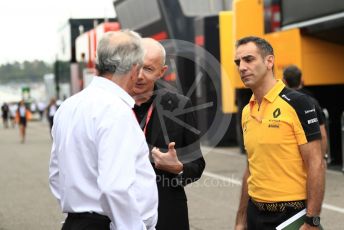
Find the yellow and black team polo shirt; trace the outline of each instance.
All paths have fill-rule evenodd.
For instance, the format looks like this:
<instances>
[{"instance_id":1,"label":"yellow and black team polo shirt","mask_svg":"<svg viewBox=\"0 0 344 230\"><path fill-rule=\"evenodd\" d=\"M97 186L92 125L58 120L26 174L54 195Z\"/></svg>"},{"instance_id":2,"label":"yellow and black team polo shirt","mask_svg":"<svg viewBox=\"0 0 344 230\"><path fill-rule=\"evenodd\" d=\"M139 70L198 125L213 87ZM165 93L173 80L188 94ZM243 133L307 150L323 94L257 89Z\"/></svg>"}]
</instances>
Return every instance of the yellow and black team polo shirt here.
<instances>
[{"instance_id":1,"label":"yellow and black team polo shirt","mask_svg":"<svg viewBox=\"0 0 344 230\"><path fill-rule=\"evenodd\" d=\"M242 123L244 138L244 142L248 157L250 176L248 179L248 190L250 197L260 202L272 202L301 200L306 199L306 173L302 158L298 146L317 139L321 139L321 136L315 108L307 96L291 89L286 88L282 81L278 80L274 87L267 93L259 106L253 95L248 105L244 108L242 116Z\"/></svg>"}]
</instances>

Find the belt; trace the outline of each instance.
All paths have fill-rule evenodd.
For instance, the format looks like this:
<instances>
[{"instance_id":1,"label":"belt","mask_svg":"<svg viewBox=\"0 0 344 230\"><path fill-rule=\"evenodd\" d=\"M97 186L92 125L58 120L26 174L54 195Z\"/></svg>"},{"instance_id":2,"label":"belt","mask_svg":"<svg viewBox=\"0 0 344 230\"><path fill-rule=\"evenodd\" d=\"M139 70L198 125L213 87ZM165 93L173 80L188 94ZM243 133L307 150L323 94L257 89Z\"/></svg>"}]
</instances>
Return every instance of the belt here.
<instances>
[{"instance_id":1,"label":"belt","mask_svg":"<svg viewBox=\"0 0 344 230\"><path fill-rule=\"evenodd\" d=\"M104 221L108 221L111 222L110 218L106 216L93 212L84 212L80 213L68 213L68 218L75 219L80 219L84 218L89 219L95 219Z\"/></svg>"},{"instance_id":2,"label":"belt","mask_svg":"<svg viewBox=\"0 0 344 230\"><path fill-rule=\"evenodd\" d=\"M278 202L272 203L258 202L254 200L251 197L251 201L259 211L274 212L281 212L285 211L286 208L291 208L295 210L300 210L306 208L306 204L305 200L295 201Z\"/></svg>"}]
</instances>

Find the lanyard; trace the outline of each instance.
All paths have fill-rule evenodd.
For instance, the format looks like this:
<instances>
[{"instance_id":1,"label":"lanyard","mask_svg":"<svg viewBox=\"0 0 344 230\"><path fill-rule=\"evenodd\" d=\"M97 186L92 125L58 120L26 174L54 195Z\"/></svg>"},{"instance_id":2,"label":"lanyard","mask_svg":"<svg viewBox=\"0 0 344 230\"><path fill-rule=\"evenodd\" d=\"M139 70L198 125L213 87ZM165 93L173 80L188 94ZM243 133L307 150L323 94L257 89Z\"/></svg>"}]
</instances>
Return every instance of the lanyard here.
<instances>
[{"instance_id":1,"label":"lanyard","mask_svg":"<svg viewBox=\"0 0 344 230\"><path fill-rule=\"evenodd\" d=\"M146 117L145 115L145 120L144 125L143 127L141 126L142 122L142 120L140 124L141 129L142 127L143 129L143 131L146 136L146 132L147 126L151 118L153 111L153 105L152 103L148 110ZM139 121L137 116L135 112L133 111L135 115L135 116L137 119L137 121Z\"/></svg>"},{"instance_id":2,"label":"lanyard","mask_svg":"<svg viewBox=\"0 0 344 230\"><path fill-rule=\"evenodd\" d=\"M143 131L146 136L146 132L147 126L151 118L151 117L153 110L153 104L151 104L151 106L149 108L146 119L144 129Z\"/></svg>"}]
</instances>

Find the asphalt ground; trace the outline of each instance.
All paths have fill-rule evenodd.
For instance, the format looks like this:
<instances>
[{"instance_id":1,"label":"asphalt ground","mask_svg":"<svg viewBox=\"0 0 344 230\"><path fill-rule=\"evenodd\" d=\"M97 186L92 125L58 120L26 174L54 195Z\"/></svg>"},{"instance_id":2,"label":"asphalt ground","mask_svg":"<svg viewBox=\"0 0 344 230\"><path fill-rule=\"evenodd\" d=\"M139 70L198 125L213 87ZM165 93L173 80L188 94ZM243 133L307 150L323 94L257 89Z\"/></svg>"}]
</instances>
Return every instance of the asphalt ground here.
<instances>
[{"instance_id":1,"label":"asphalt ground","mask_svg":"<svg viewBox=\"0 0 344 230\"><path fill-rule=\"evenodd\" d=\"M61 228L61 223L64 219L64 215L60 212L60 208L51 193L48 184L48 166L51 143L47 122L29 122L27 130L27 138L26 143L20 144L19 129L4 129L0 124L0 226L0 230L53 230ZM242 174L246 164L246 157L239 153L239 148L208 148L204 147L203 150L207 164L204 174L199 181L187 186L190 225L192 230L229 230L234 228L235 215L238 205L240 194ZM326 181L326 192L321 217L322 224L326 230L339 230L344 229L344 175L340 172L327 170Z\"/></svg>"}]
</instances>

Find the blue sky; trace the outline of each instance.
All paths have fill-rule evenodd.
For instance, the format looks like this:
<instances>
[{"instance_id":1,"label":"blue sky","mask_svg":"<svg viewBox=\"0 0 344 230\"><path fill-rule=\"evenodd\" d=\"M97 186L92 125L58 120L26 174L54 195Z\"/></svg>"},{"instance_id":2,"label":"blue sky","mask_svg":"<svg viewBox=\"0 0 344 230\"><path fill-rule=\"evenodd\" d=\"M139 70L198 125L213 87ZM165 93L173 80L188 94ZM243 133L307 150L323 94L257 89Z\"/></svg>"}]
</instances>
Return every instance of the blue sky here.
<instances>
[{"instance_id":1,"label":"blue sky","mask_svg":"<svg viewBox=\"0 0 344 230\"><path fill-rule=\"evenodd\" d=\"M31 61L37 59L49 62L53 62L56 52L56 48L58 39L57 34L58 29L69 18L115 17L112 0L4 0L0 2L0 28L1 32L0 45L0 64L10 62L27 60Z\"/></svg>"}]
</instances>

